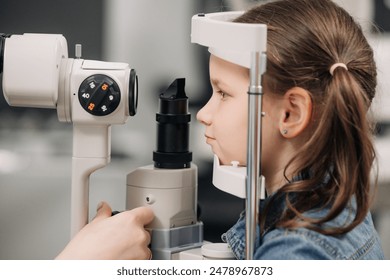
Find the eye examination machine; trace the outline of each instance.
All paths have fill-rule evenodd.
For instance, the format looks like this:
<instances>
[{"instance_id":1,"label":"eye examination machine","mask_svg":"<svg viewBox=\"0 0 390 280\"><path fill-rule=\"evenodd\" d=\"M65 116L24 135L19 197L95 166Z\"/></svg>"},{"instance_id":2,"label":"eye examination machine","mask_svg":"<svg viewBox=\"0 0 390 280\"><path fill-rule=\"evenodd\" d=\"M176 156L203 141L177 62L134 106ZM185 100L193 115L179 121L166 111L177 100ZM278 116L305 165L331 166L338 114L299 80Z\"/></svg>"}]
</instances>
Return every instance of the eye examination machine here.
<instances>
[{"instance_id":1,"label":"eye examination machine","mask_svg":"<svg viewBox=\"0 0 390 280\"><path fill-rule=\"evenodd\" d=\"M4 97L10 106L56 109L59 121L73 123L73 138L71 186L71 238L88 223L89 195L89 179L91 174L109 164L111 155L111 126L123 124L137 112L138 98L138 78L135 70L126 63L86 60L81 58L81 45L76 45L76 58L68 58L67 40L61 35L51 34L34 34L12 35L0 34L0 69L2 73ZM178 78L160 95L158 111L156 115L157 137L156 149L153 153L154 164L137 168L127 175L126 209L132 209L139 206L151 207L155 215L153 222L147 226L152 233L151 248L154 259L235 259L226 243L209 243L203 239L203 223L197 219L197 167L192 162L192 154L189 148L189 125L191 118L188 108L188 99L185 92L185 78ZM214 156L213 184L218 188L246 200L246 259L252 259L258 219L259 202L265 195L264 179L261 175L261 143L262 91L261 80L266 68L266 52L267 30L264 24L232 23L243 12L222 12L209 14L198 14L192 17L191 42L208 47L209 52L223 59L250 69L250 83L248 87L248 122L247 167L239 167L233 162L231 166L220 165L218 157Z\"/></svg>"},{"instance_id":2,"label":"eye examination machine","mask_svg":"<svg viewBox=\"0 0 390 280\"><path fill-rule=\"evenodd\" d=\"M73 122L73 130L71 221L71 235L75 235L88 221L88 205L89 177L94 171L107 165L110 161L111 139L111 124L124 124L128 117L136 114L138 99L138 80L135 70L130 68L127 63L113 63L81 59L81 45L76 46L76 59L68 58L67 40L61 35L43 34L3 35L1 37L1 54L3 78L3 91L6 101L12 106L44 108L52 108L57 110L58 118L61 122Z\"/></svg>"}]
</instances>

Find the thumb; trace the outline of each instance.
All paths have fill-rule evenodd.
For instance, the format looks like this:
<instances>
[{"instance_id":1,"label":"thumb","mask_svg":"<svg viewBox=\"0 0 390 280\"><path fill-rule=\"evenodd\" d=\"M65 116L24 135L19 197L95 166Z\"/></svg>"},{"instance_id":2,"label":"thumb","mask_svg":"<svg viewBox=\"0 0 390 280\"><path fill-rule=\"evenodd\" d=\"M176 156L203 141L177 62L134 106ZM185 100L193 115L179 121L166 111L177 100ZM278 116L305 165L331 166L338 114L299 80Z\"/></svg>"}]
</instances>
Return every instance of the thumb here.
<instances>
[{"instance_id":1,"label":"thumb","mask_svg":"<svg viewBox=\"0 0 390 280\"><path fill-rule=\"evenodd\" d=\"M92 222L97 221L110 217L111 217L112 211L111 207L105 202L103 201L99 203L97 207L97 211L96 215L93 220L94 221Z\"/></svg>"},{"instance_id":2,"label":"thumb","mask_svg":"<svg viewBox=\"0 0 390 280\"><path fill-rule=\"evenodd\" d=\"M142 206L128 211L128 213L134 215L139 223L144 226L152 222L155 216L152 209L150 207Z\"/></svg>"}]
</instances>

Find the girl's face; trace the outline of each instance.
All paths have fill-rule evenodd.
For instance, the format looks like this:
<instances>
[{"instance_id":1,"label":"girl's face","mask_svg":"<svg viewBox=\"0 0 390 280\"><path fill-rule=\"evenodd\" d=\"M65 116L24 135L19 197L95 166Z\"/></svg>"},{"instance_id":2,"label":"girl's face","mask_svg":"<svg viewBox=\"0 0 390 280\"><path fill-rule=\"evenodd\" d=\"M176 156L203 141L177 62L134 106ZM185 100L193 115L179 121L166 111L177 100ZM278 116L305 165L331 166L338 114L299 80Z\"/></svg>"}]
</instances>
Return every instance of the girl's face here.
<instances>
[{"instance_id":1,"label":"girl's face","mask_svg":"<svg viewBox=\"0 0 390 280\"><path fill-rule=\"evenodd\" d=\"M205 132L206 142L211 146L213 153L217 155L222 165L229 165L233 161L238 161L240 165L246 165L247 132L249 70L211 55L210 60L210 78L213 91L210 100L197 114L197 119L206 127ZM291 88L282 95L272 93L265 87L265 93L262 100L264 116L262 120L261 158L262 174L265 176L270 189L284 184L284 168L294 154L306 141L303 133L310 121L312 104L310 95L306 90L298 87Z\"/></svg>"},{"instance_id":2,"label":"girl's face","mask_svg":"<svg viewBox=\"0 0 390 280\"><path fill-rule=\"evenodd\" d=\"M206 126L205 132L206 142L211 146L213 153L217 155L220 160L221 164L229 165L233 161L238 161L240 165L246 165L247 134L248 102L249 71L248 69L221 59L212 55L210 56L210 79L213 91L210 99L206 105L198 112L197 119ZM280 136L278 122L278 113L280 110L280 101L275 98L271 98L264 94L263 101L263 111L265 111L265 116L262 122L262 161L263 171L275 164L275 157L278 156L280 144Z\"/></svg>"},{"instance_id":3,"label":"girl's face","mask_svg":"<svg viewBox=\"0 0 390 280\"><path fill-rule=\"evenodd\" d=\"M229 164L233 161L239 161L240 165L245 165L246 161L247 129L247 118L248 98L247 94L249 79L249 72L246 68L233 64L211 55L210 60L210 79L213 91L210 99L206 105L198 112L197 119L206 126L205 135L206 139L206 143L210 145L214 154L218 156L222 164Z\"/></svg>"}]
</instances>

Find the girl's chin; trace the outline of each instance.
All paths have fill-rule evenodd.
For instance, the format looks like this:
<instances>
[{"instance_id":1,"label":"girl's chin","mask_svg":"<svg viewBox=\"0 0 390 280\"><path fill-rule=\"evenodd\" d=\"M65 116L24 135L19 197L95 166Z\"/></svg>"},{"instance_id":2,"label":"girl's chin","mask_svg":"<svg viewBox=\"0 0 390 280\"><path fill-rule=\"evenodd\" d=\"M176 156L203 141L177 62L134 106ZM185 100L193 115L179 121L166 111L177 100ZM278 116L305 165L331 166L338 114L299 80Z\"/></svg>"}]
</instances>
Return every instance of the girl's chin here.
<instances>
[{"instance_id":1,"label":"girl's chin","mask_svg":"<svg viewBox=\"0 0 390 280\"><path fill-rule=\"evenodd\" d=\"M246 162L242 162L237 160L224 158L223 156L218 156L220 155L216 154L218 157L219 161L221 165L232 165L234 163L238 163L239 166L246 166Z\"/></svg>"},{"instance_id":2,"label":"girl's chin","mask_svg":"<svg viewBox=\"0 0 390 280\"><path fill-rule=\"evenodd\" d=\"M230 165L231 163L232 162L225 159L227 158L224 158L224 157L217 154L214 155L218 155L217 156L221 165Z\"/></svg>"}]
</instances>

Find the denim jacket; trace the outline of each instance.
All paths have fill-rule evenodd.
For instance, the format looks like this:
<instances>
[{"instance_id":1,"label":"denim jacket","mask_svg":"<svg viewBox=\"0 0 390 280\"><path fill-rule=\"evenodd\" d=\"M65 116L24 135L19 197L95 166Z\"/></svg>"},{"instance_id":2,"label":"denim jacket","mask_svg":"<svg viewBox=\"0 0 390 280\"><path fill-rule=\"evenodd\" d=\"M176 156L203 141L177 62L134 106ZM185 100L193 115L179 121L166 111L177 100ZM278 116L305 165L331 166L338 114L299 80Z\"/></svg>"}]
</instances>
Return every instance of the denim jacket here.
<instances>
[{"instance_id":1,"label":"denim jacket","mask_svg":"<svg viewBox=\"0 0 390 280\"><path fill-rule=\"evenodd\" d=\"M263 235L259 237L259 229L258 227L255 246L254 259L282 260L317 259L347 259L351 260L358 259L384 259L384 255L381 247L380 240L372 222L371 214L369 212L364 221L349 232L345 234L336 236L330 236L321 234L315 231L304 228L291 229L281 228L277 228L272 225L277 218L277 214L272 218L266 221ZM222 236L223 241L228 242L234 254L237 259L245 259L245 213L243 212L235 225ZM354 208L351 202L351 206L345 208L340 215L333 220L326 223L326 226L342 226L351 216L351 212ZM284 208L284 204L280 199L271 209L273 213L279 213ZM321 210L314 213L317 218L324 214L326 210Z\"/></svg>"}]
</instances>

